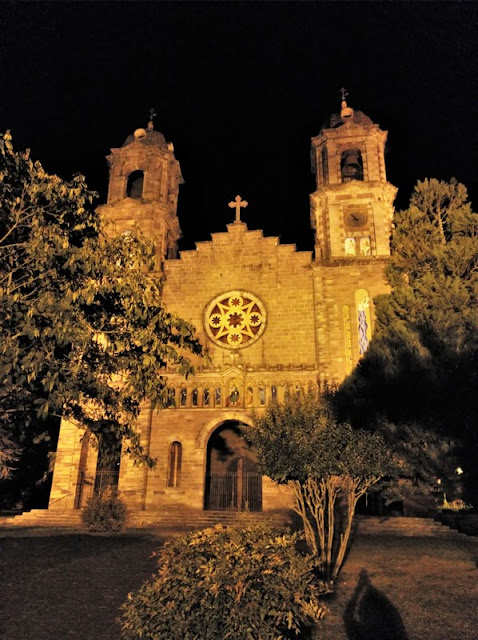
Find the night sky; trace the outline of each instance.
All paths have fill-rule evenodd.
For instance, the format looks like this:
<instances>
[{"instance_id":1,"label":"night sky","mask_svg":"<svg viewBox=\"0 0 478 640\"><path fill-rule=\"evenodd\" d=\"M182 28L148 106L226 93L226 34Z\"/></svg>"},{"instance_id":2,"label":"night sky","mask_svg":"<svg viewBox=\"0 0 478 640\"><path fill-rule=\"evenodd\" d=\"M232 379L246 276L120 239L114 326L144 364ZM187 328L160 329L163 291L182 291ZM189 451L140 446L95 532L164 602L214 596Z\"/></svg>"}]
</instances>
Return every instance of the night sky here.
<instances>
[{"instance_id":1,"label":"night sky","mask_svg":"<svg viewBox=\"0 0 478 640\"><path fill-rule=\"evenodd\" d=\"M16 149L30 148L47 170L67 178L80 171L104 202L107 188L106 155L138 127L145 126L150 106L157 110L155 125L174 146L186 182L180 189L178 214L184 237L179 248L194 248L194 241L209 240L211 232L223 231L235 214L226 204L238 193L250 203L243 217L250 229L263 228L266 235L280 235L283 242L297 243L299 249L313 249L309 218L309 195L315 187L310 168L310 137L317 135L328 116L340 108L340 87L347 87L350 106L363 111L389 133L386 161L389 181L400 188L396 206L405 207L415 182L426 177L446 179L454 176L468 187L476 202L476 135L477 3L463 2L262 3L257 2L171 3L1 3L0 10L0 130L11 129Z\"/></svg>"}]
</instances>

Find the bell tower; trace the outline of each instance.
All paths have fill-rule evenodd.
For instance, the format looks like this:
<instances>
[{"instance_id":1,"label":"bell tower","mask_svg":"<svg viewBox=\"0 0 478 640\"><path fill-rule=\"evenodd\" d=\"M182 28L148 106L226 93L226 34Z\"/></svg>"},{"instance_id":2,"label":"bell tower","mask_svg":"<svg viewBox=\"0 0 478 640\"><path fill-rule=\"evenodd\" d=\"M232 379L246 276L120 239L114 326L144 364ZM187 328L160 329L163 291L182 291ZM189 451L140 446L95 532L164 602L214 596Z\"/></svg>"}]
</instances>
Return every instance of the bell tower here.
<instances>
[{"instance_id":1,"label":"bell tower","mask_svg":"<svg viewBox=\"0 0 478 640\"><path fill-rule=\"evenodd\" d=\"M333 114L321 131L311 142L311 158L312 170L316 178L316 191L310 196L311 208L311 225L315 232L316 261L328 261L342 258L352 261L358 261L362 258L390 256L389 242L394 201L397 189L387 181L384 156L387 133L362 112L353 110L346 102L346 93L343 89L340 114Z\"/></svg>"},{"instance_id":2,"label":"bell tower","mask_svg":"<svg viewBox=\"0 0 478 640\"><path fill-rule=\"evenodd\" d=\"M110 171L107 204L98 208L100 214L115 222L116 232L125 233L139 227L147 238L155 244L159 265L165 258L177 256L177 242L181 235L177 214L177 205L179 185L183 183L179 162L175 158L173 144L167 142L162 134L154 129L152 112L147 128L136 129L133 134L128 136L122 147L111 149L111 154L107 158Z\"/></svg>"}]
</instances>

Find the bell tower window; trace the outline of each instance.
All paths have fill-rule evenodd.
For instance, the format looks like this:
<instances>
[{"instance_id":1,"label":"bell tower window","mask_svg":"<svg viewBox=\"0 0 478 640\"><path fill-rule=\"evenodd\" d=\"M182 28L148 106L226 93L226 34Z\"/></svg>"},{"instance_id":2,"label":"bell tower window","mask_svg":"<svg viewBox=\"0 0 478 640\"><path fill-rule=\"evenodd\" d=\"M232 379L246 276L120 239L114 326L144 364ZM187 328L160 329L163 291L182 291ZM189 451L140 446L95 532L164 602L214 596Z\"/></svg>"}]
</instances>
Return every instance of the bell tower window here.
<instances>
[{"instance_id":1,"label":"bell tower window","mask_svg":"<svg viewBox=\"0 0 478 640\"><path fill-rule=\"evenodd\" d=\"M136 199L142 198L143 192L144 172L140 170L136 170L131 173L128 177L127 186L127 191L126 195L131 198Z\"/></svg>"},{"instance_id":2,"label":"bell tower window","mask_svg":"<svg viewBox=\"0 0 478 640\"><path fill-rule=\"evenodd\" d=\"M329 180L328 158L327 150L325 146L322 149L321 154L322 170L323 184L327 184Z\"/></svg>"},{"instance_id":3,"label":"bell tower window","mask_svg":"<svg viewBox=\"0 0 478 640\"><path fill-rule=\"evenodd\" d=\"M348 149L341 154L341 174L342 182L348 182L354 180L363 181L363 164L361 151L357 149Z\"/></svg>"}]
</instances>

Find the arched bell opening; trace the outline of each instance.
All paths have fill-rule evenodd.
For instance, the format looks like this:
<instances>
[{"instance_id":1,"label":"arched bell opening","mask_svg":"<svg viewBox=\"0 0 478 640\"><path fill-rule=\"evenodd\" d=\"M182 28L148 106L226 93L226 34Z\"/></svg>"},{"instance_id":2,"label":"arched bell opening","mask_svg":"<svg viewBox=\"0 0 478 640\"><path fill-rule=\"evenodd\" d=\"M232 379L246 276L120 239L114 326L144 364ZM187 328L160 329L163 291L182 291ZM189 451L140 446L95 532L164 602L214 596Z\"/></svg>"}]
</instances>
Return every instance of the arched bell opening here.
<instances>
[{"instance_id":1,"label":"arched bell opening","mask_svg":"<svg viewBox=\"0 0 478 640\"><path fill-rule=\"evenodd\" d=\"M143 194L144 172L140 170L133 171L128 177L126 193L127 197L135 199L141 199Z\"/></svg>"},{"instance_id":2,"label":"arched bell opening","mask_svg":"<svg viewBox=\"0 0 478 640\"><path fill-rule=\"evenodd\" d=\"M205 486L205 510L238 511L251 511L258 512L262 511L262 478L257 465L257 457L241 434L240 423L233 421L227 421L215 430L209 440L207 448L207 460Z\"/></svg>"},{"instance_id":3,"label":"arched bell opening","mask_svg":"<svg viewBox=\"0 0 478 640\"><path fill-rule=\"evenodd\" d=\"M348 182L353 180L364 181L362 155L359 149L348 149L341 154L341 174L342 182Z\"/></svg>"}]
</instances>

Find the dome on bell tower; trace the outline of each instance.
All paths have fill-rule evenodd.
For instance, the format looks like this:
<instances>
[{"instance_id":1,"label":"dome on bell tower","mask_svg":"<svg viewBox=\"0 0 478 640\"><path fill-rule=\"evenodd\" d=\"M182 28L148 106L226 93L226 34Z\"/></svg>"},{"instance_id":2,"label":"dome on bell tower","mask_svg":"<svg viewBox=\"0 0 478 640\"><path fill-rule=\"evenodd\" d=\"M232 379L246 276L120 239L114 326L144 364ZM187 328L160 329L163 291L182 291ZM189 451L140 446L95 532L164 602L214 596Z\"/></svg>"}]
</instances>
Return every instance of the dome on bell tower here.
<instances>
[{"instance_id":1,"label":"dome on bell tower","mask_svg":"<svg viewBox=\"0 0 478 640\"><path fill-rule=\"evenodd\" d=\"M361 111L359 110L354 110L347 106L345 110L342 108L340 114L336 113L332 114L328 120L324 123L323 128L326 129L330 128L332 129L340 127L349 122L362 126L369 126L374 124L370 117Z\"/></svg>"},{"instance_id":2,"label":"dome on bell tower","mask_svg":"<svg viewBox=\"0 0 478 640\"><path fill-rule=\"evenodd\" d=\"M345 124L350 123L361 126L367 126L374 125L373 121L364 113L361 111L357 111L348 105L346 99L348 92L342 87L341 92L342 96L340 114L335 113L331 115L329 119L323 124L322 129L334 129L340 127Z\"/></svg>"},{"instance_id":3,"label":"dome on bell tower","mask_svg":"<svg viewBox=\"0 0 478 640\"><path fill-rule=\"evenodd\" d=\"M135 144L139 143L145 145L158 147L164 151L170 150L170 143L168 144L163 134L155 130L152 120L150 120L147 128L139 128L135 130L133 134L129 134L122 146L125 147L131 144Z\"/></svg>"}]
</instances>

